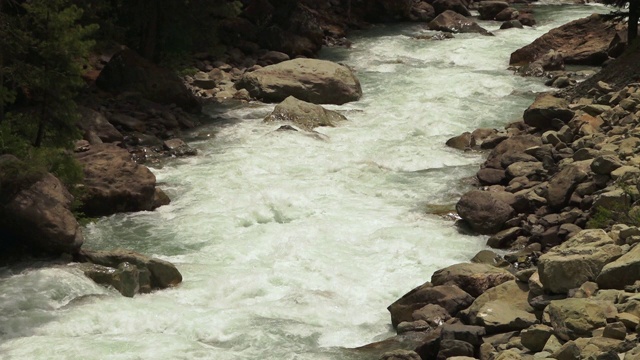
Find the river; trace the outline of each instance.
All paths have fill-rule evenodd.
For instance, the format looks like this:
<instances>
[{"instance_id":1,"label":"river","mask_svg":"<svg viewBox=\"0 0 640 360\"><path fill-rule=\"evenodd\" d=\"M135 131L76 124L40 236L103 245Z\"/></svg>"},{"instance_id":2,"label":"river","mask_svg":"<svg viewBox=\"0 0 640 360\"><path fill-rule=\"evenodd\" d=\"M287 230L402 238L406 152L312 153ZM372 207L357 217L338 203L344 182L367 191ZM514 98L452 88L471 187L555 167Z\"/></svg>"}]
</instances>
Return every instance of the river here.
<instances>
[{"instance_id":1,"label":"river","mask_svg":"<svg viewBox=\"0 0 640 360\"><path fill-rule=\"evenodd\" d=\"M352 35L352 49L327 49L321 57L349 64L361 80L364 96L359 102L327 107L342 112L349 120L336 128L319 128L322 139L297 132L276 132L277 125L260 122L274 105L253 104L207 110L216 121L198 130L190 144L200 151L196 157L171 160L153 171L173 202L153 212L116 215L98 220L85 228L86 247L97 249L127 248L175 262L185 279L178 288L127 298L92 283L70 265L0 269L0 358L5 359L345 359L343 348L355 347L393 335L386 307L404 293L430 279L433 270L467 260L484 247L486 237L458 233L452 221L429 213L427 209L451 207L469 186L465 179L473 175L484 155L444 147L447 138L480 127L500 127L519 118L536 93L545 90L541 79L521 78L506 70L510 53L554 27L603 9L599 7L536 5L538 27L497 31L493 37L467 33L445 41L417 40L416 35L431 34L418 24L384 25ZM499 23L479 22L491 31L497 30Z\"/></svg>"}]
</instances>

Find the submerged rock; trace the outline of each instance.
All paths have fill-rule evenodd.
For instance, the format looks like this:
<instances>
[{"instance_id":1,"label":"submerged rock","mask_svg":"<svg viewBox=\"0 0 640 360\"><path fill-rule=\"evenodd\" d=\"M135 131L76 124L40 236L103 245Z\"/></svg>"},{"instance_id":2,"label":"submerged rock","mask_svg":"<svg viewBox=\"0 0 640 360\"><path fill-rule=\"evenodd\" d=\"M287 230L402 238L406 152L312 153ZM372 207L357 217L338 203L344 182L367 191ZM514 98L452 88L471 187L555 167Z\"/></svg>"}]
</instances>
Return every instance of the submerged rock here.
<instances>
[{"instance_id":1,"label":"submerged rock","mask_svg":"<svg viewBox=\"0 0 640 360\"><path fill-rule=\"evenodd\" d=\"M182 280L182 275L173 264L166 261L150 257L131 251L121 249L112 251L94 251L83 249L77 255L78 262L86 262L116 269L122 266L120 264L127 263L136 266L141 276L148 270L149 276L148 282L150 289L162 289L178 285ZM142 279L140 283L143 289L145 286L145 279ZM131 269L125 265L122 265L123 270Z\"/></svg>"}]
</instances>

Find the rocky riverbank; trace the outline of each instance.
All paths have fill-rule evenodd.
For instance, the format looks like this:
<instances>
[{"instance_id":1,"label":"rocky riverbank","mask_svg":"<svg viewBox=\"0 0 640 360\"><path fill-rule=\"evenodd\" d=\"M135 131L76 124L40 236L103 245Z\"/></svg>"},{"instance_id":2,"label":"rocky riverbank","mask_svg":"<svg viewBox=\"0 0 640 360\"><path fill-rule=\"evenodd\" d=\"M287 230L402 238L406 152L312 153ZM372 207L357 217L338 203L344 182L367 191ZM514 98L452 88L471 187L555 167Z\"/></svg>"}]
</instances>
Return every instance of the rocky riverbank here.
<instances>
[{"instance_id":1,"label":"rocky riverbank","mask_svg":"<svg viewBox=\"0 0 640 360\"><path fill-rule=\"evenodd\" d=\"M477 174L479 188L463 195L456 206L461 227L490 236L486 245L507 252L503 256L489 250L480 251L469 263L458 264L436 271L428 282L414 289L389 306L393 326L399 332L397 337L364 347L361 351L377 354L392 349L381 355L381 359L562 359L636 359L640 353L638 341L639 319L637 291L640 283L640 229L639 188L638 125L640 117L640 78L621 73L630 68L635 75L639 62L637 51L609 63L605 73L613 79L616 70L627 82L588 81L566 92L568 98L548 93L539 95L520 121L507 125L504 130L480 129L449 140L448 145L463 149L490 150L487 159ZM591 47L605 57L581 53L581 61L605 61L611 50L611 38ZM560 32L553 30L525 50L544 43L547 48L537 51L541 56L558 47L547 40ZM610 21L595 15L590 18L576 21L563 28L579 26L592 22ZM518 57L526 51L518 50L511 58Z\"/></svg>"}]
</instances>

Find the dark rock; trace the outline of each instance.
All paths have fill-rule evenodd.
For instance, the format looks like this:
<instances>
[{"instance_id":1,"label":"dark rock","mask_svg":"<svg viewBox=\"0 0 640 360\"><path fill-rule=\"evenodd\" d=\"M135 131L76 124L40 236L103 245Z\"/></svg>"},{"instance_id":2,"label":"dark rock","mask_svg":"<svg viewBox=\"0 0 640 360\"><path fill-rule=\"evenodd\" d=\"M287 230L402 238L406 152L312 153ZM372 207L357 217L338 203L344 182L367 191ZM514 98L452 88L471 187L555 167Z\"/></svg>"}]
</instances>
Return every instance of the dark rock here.
<instances>
[{"instance_id":1,"label":"dark rock","mask_svg":"<svg viewBox=\"0 0 640 360\"><path fill-rule=\"evenodd\" d=\"M429 29L439 31L458 33L479 33L483 35L493 35L473 21L468 19L462 15L450 10L446 10L428 24Z\"/></svg>"},{"instance_id":2,"label":"dark rock","mask_svg":"<svg viewBox=\"0 0 640 360\"><path fill-rule=\"evenodd\" d=\"M440 343L440 349L438 353L437 360L445 360L452 357L459 356L473 357L474 353L474 349L472 345L464 341L447 339L442 339Z\"/></svg>"},{"instance_id":3,"label":"dark rock","mask_svg":"<svg viewBox=\"0 0 640 360\"><path fill-rule=\"evenodd\" d=\"M500 169L486 168L482 168L476 174L478 179L482 185L495 185L502 184L506 179L506 172Z\"/></svg>"},{"instance_id":4,"label":"dark rock","mask_svg":"<svg viewBox=\"0 0 640 360\"><path fill-rule=\"evenodd\" d=\"M508 20L510 21L506 21L501 25L500 29L502 30L514 28L521 29L523 28L523 24L518 20Z\"/></svg>"},{"instance_id":5,"label":"dark rock","mask_svg":"<svg viewBox=\"0 0 640 360\"><path fill-rule=\"evenodd\" d=\"M481 326L477 326L460 324L446 324L442 326L441 335L441 339L446 339L463 341L475 346L482 344L482 338L486 333L485 328Z\"/></svg>"},{"instance_id":6,"label":"dark rock","mask_svg":"<svg viewBox=\"0 0 640 360\"><path fill-rule=\"evenodd\" d=\"M435 15L439 15L447 11L451 11L459 14L465 17L471 16L471 14L467 8L462 1L458 0L433 0L432 4L435 11Z\"/></svg>"},{"instance_id":7,"label":"dark rock","mask_svg":"<svg viewBox=\"0 0 640 360\"><path fill-rule=\"evenodd\" d=\"M552 127L552 119L559 119L566 123L572 119L574 114L573 111L569 110L567 101L556 97L547 93L545 93L538 96L532 105L524 112L523 117L526 124L539 129L548 129Z\"/></svg>"},{"instance_id":8,"label":"dark rock","mask_svg":"<svg viewBox=\"0 0 640 360\"><path fill-rule=\"evenodd\" d=\"M521 65L532 62L550 50L555 50L564 54L564 62L568 64L591 65L600 65L609 58L607 53L609 45L617 32L615 22L603 15L595 14L587 18L579 19L557 28L553 29L530 44L512 53L510 61L510 65ZM519 20L523 22L523 18L521 13Z\"/></svg>"},{"instance_id":9,"label":"dark rock","mask_svg":"<svg viewBox=\"0 0 640 360\"><path fill-rule=\"evenodd\" d=\"M479 3L478 7L479 15L480 13L479 19L484 20L494 20L499 13L509 7L509 5L507 2L497 1L483 1ZM510 18L505 20L510 20Z\"/></svg>"},{"instance_id":10,"label":"dark rock","mask_svg":"<svg viewBox=\"0 0 640 360\"><path fill-rule=\"evenodd\" d=\"M96 81L97 86L104 90L114 93L121 93L128 92L139 93L143 98L164 104L175 104L187 111L200 112L201 105L190 91L186 87L178 76L172 71L160 67L146 60L131 50L126 49L114 55L109 62L102 70Z\"/></svg>"},{"instance_id":11,"label":"dark rock","mask_svg":"<svg viewBox=\"0 0 640 360\"><path fill-rule=\"evenodd\" d=\"M473 302L473 298L467 293L456 286L449 285L441 286L434 286L429 283L426 283L412 290L396 301L387 308L391 315L393 327L403 321L413 321L413 313L427 305L434 304L441 306L448 311L450 315L454 316L461 310L467 307Z\"/></svg>"},{"instance_id":12,"label":"dark rock","mask_svg":"<svg viewBox=\"0 0 640 360\"><path fill-rule=\"evenodd\" d=\"M431 282L435 285L455 285L472 296L478 296L487 290L508 281L515 279L515 277L505 269L495 267L490 265L473 263L460 263L436 271L432 276Z\"/></svg>"},{"instance_id":13,"label":"dark rock","mask_svg":"<svg viewBox=\"0 0 640 360\"><path fill-rule=\"evenodd\" d=\"M512 216L514 212L513 208L498 198L490 192L477 190L472 190L462 196L456 205L456 209L461 218L467 222L473 230L483 234L495 233L501 229L506 221Z\"/></svg>"},{"instance_id":14,"label":"dark rock","mask_svg":"<svg viewBox=\"0 0 640 360\"><path fill-rule=\"evenodd\" d=\"M12 252L14 246L20 247L15 252L25 252L29 254L49 254L58 255L62 253L75 253L83 243L83 236L79 224L70 209L74 198L57 178L48 173L40 174L35 173L29 178L21 178L19 185L6 182L4 176L0 179L0 196L3 200L0 206L0 227L14 236L17 244L12 244L6 233L0 240L0 244L6 252ZM0 159L0 172L8 171L15 172L18 167L26 168L26 165L13 156L3 155Z\"/></svg>"},{"instance_id":15,"label":"dark rock","mask_svg":"<svg viewBox=\"0 0 640 360\"><path fill-rule=\"evenodd\" d=\"M153 210L156 179L149 169L132 161L129 153L125 150L114 145L107 144L95 145L88 151L75 154L78 161L83 165L84 175L84 189L81 210L88 216L102 216L120 212L148 210Z\"/></svg>"},{"instance_id":16,"label":"dark rock","mask_svg":"<svg viewBox=\"0 0 640 360\"><path fill-rule=\"evenodd\" d=\"M78 253L78 260L81 262L88 262L109 267L116 268L123 263L129 263L134 265L139 269L147 269L150 273L150 284L152 289L162 289L174 286L182 282L182 276L174 265L166 261L148 257L132 251L123 250L105 251L94 251L83 249Z\"/></svg>"}]
</instances>

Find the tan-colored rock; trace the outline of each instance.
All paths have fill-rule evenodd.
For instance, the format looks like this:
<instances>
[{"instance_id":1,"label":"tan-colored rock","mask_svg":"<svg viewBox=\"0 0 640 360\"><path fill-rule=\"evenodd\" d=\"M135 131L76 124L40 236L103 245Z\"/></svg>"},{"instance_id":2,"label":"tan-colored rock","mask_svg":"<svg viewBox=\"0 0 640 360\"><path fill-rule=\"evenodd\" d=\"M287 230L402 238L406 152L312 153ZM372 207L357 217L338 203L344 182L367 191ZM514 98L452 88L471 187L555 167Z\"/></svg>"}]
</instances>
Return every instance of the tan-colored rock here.
<instances>
[{"instance_id":1,"label":"tan-colored rock","mask_svg":"<svg viewBox=\"0 0 640 360\"><path fill-rule=\"evenodd\" d=\"M462 311L462 315L468 320L469 324L486 327L487 333L492 334L525 329L538 322L532 308L528 302L528 287L524 284L514 281L509 281L489 289L479 296L468 309Z\"/></svg>"},{"instance_id":2,"label":"tan-colored rock","mask_svg":"<svg viewBox=\"0 0 640 360\"><path fill-rule=\"evenodd\" d=\"M525 123L539 129L548 129L552 127L552 119L558 119L566 123L570 121L574 116L574 112L568 108L568 102L561 98L556 97L548 93L544 93L538 96L537 96L533 104L524 112L523 117Z\"/></svg>"},{"instance_id":3,"label":"tan-colored rock","mask_svg":"<svg viewBox=\"0 0 640 360\"><path fill-rule=\"evenodd\" d=\"M304 101L316 104L341 104L357 100L363 95L359 81L349 68L329 61L312 59L304 59L300 58L281 62L274 65L270 65L252 72L246 73L236 85L238 89L247 89L252 97L268 102L280 102L291 96Z\"/></svg>"},{"instance_id":4,"label":"tan-colored rock","mask_svg":"<svg viewBox=\"0 0 640 360\"><path fill-rule=\"evenodd\" d=\"M272 113L265 117L264 122L268 123L273 122L286 122L291 123L305 130L309 131L317 127L324 126L334 127L340 122L348 119L336 111L328 110L319 105L314 104L299 100L292 96L289 96L282 102L275 107Z\"/></svg>"},{"instance_id":5,"label":"tan-colored rock","mask_svg":"<svg viewBox=\"0 0 640 360\"><path fill-rule=\"evenodd\" d=\"M435 285L455 285L472 296L478 296L491 288L511 280L515 280L515 276L506 270L489 265L473 263L462 263L453 265L437 271L432 275L431 282Z\"/></svg>"},{"instance_id":6,"label":"tan-colored rock","mask_svg":"<svg viewBox=\"0 0 640 360\"><path fill-rule=\"evenodd\" d=\"M640 246L635 245L631 250L614 261L607 263L602 269L596 280L596 281L601 288L610 289L624 289L624 286L633 284L640 279Z\"/></svg>"},{"instance_id":7,"label":"tan-colored rock","mask_svg":"<svg viewBox=\"0 0 640 360\"><path fill-rule=\"evenodd\" d=\"M545 311L548 315L556 336L564 341L573 340L582 337L590 337L593 330L606 325L608 319L615 319L617 314L617 310L613 303L598 300L569 298L570 299L552 301Z\"/></svg>"},{"instance_id":8,"label":"tan-colored rock","mask_svg":"<svg viewBox=\"0 0 640 360\"><path fill-rule=\"evenodd\" d=\"M571 289L580 287L585 282L595 280L605 265L622 255L622 250L602 229L591 229L582 231L562 244L553 248L539 258L538 271L544 289L552 293L566 293Z\"/></svg>"}]
</instances>

